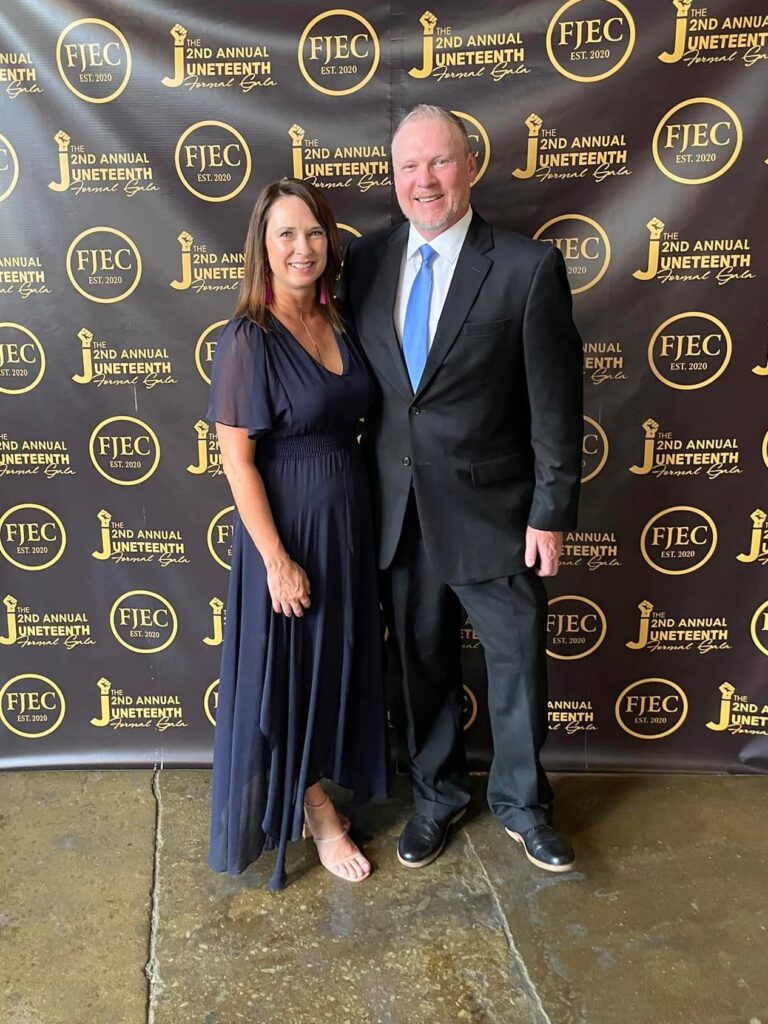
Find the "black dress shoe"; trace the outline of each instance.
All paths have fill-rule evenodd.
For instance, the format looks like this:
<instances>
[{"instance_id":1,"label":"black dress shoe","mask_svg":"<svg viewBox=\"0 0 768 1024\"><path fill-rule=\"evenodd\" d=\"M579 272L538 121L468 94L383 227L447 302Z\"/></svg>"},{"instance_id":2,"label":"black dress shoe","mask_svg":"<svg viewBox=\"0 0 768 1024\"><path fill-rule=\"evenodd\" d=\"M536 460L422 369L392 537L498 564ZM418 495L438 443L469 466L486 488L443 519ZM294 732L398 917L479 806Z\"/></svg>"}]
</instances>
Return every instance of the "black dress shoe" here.
<instances>
[{"instance_id":1,"label":"black dress shoe","mask_svg":"<svg viewBox=\"0 0 768 1024\"><path fill-rule=\"evenodd\" d=\"M424 867L434 861L442 852L446 843L449 827L461 818L465 812L463 808L447 821L441 822L422 814L417 814L408 821L398 841L397 854L399 862L404 866L410 868Z\"/></svg>"},{"instance_id":2,"label":"black dress shoe","mask_svg":"<svg viewBox=\"0 0 768 1024\"><path fill-rule=\"evenodd\" d=\"M522 832L515 832L505 827L505 832L523 846L528 860L542 869L554 872L564 872L572 869L575 861L574 851L566 838L560 835L549 825L541 824Z\"/></svg>"}]
</instances>

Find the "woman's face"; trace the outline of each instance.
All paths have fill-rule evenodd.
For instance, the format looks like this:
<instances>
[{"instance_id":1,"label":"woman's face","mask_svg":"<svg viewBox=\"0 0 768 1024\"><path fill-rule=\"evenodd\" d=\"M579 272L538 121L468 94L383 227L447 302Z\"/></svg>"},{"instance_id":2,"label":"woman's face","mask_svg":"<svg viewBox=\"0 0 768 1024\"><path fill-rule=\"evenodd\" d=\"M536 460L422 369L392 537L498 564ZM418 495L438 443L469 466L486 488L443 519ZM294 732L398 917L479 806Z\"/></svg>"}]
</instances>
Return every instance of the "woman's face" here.
<instances>
[{"instance_id":1,"label":"woman's face","mask_svg":"<svg viewBox=\"0 0 768 1024\"><path fill-rule=\"evenodd\" d=\"M265 234L265 243L268 262L272 275L273 290L277 295L281 290L304 291L312 287L325 270L327 262L328 239L326 233L303 200L293 196L284 196L277 199L268 210Z\"/></svg>"}]
</instances>

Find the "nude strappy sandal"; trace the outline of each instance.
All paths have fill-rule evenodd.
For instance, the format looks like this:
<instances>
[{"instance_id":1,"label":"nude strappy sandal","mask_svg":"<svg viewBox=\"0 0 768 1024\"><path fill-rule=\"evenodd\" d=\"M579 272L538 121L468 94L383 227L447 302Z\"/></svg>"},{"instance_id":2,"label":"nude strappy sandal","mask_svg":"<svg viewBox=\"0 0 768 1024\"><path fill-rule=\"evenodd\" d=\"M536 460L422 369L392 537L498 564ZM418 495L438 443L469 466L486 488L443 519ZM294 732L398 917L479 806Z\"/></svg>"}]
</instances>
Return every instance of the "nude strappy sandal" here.
<instances>
[{"instance_id":1,"label":"nude strappy sandal","mask_svg":"<svg viewBox=\"0 0 768 1024\"><path fill-rule=\"evenodd\" d=\"M302 834L304 838L312 838L316 845L321 864L331 873L345 881L354 882L361 882L368 878L371 872L370 862L368 871L358 878L353 878L341 873L338 869L360 857L367 861L361 851L356 848L356 852L341 860L329 862L324 861L320 844L334 843L345 837L348 833L350 825L349 819L340 815L340 822L343 830L337 835L329 837L321 837L315 836L307 819L306 808L316 809L324 806L331 798L326 794L325 800L316 805L304 803L304 809L305 820Z\"/></svg>"}]
</instances>

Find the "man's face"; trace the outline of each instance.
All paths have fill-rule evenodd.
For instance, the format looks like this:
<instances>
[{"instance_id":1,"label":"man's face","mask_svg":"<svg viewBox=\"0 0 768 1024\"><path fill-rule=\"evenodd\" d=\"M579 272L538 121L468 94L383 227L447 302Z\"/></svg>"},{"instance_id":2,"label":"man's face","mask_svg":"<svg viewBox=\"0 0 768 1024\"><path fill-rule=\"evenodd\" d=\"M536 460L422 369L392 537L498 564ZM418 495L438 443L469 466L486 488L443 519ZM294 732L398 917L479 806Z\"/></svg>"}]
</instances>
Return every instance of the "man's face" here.
<instances>
[{"instance_id":1,"label":"man's face","mask_svg":"<svg viewBox=\"0 0 768 1024\"><path fill-rule=\"evenodd\" d=\"M458 130L447 121L429 117L421 117L407 123L396 135L392 144L395 190L402 212L427 240L431 240L457 222L466 212L469 206L470 186L477 173L475 155L465 153Z\"/></svg>"}]
</instances>

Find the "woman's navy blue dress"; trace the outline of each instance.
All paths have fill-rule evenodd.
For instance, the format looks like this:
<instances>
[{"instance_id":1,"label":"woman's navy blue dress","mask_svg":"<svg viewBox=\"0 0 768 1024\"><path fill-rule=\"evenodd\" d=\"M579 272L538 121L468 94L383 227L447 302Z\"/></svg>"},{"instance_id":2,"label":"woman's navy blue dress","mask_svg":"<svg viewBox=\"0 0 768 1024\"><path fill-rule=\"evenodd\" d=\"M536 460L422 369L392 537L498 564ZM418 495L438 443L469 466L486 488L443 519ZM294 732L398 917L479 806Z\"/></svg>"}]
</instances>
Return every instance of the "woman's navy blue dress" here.
<instances>
[{"instance_id":1,"label":"woman's navy blue dress","mask_svg":"<svg viewBox=\"0 0 768 1024\"><path fill-rule=\"evenodd\" d=\"M285 884L284 858L287 843L301 838L304 788L326 777L354 791L355 802L386 795L385 717L381 657L381 636L368 485L356 434L357 420L367 412L374 395L372 381L356 348L345 338L338 338L343 364L342 375L334 374L315 361L281 323L266 333L246 317L237 317L222 329L214 360L207 420L246 429L257 440L255 457L281 540L290 557L306 571L311 589L311 607L300 618L274 613L261 557L236 512L222 654L213 765L210 868L239 874L265 850L277 848L277 865L269 887L279 889Z\"/></svg>"}]
</instances>

